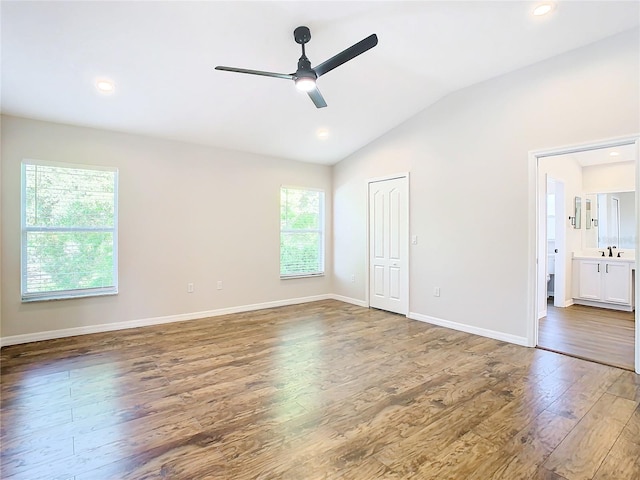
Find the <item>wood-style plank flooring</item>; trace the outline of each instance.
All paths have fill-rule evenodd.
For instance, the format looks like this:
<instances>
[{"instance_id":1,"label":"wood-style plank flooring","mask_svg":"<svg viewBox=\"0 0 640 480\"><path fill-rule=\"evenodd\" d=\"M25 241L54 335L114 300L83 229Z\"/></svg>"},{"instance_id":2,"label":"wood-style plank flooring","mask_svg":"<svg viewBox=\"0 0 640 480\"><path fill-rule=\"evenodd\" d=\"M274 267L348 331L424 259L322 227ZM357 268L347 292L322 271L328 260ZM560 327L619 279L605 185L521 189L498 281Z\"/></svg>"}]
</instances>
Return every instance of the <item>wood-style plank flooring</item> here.
<instances>
[{"instance_id":1,"label":"wood-style plank flooring","mask_svg":"<svg viewBox=\"0 0 640 480\"><path fill-rule=\"evenodd\" d=\"M554 307L551 302L547 307L547 316L540 319L538 345L539 347L593 361L634 371L635 365L635 313L578 305L562 308Z\"/></svg>"},{"instance_id":2,"label":"wood-style plank flooring","mask_svg":"<svg viewBox=\"0 0 640 480\"><path fill-rule=\"evenodd\" d=\"M195 479L355 479L509 479L640 479L640 377L631 372L538 349L527 348L422 323L396 315L331 300L302 305L2 348L1 381L1 477L8 480Z\"/></svg>"}]
</instances>

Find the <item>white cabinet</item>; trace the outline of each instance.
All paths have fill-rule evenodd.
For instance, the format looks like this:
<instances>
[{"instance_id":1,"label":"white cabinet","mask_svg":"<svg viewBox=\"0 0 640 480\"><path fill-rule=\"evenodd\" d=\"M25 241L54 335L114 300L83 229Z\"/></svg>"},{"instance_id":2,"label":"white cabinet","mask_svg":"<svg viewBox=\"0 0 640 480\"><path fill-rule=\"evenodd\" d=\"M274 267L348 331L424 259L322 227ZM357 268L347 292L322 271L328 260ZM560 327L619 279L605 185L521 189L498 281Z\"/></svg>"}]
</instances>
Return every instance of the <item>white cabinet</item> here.
<instances>
[{"instance_id":1,"label":"white cabinet","mask_svg":"<svg viewBox=\"0 0 640 480\"><path fill-rule=\"evenodd\" d=\"M599 261L583 260L574 261L574 269L578 267L578 297L588 299L599 301L602 300L602 281Z\"/></svg>"},{"instance_id":2,"label":"white cabinet","mask_svg":"<svg viewBox=\"0 0 640 480\"><path fill-rule=\"evenodd\" d=\"M632 292L632 275L631 262L608 259L606 257L599 259L573 258L573 290L574 303L629 311L633 309Z\"/></svg>"},{"instance_id":3,"label":"white cabinet","mask_svg":"<svg viewBox=\"0 0 640 480\"><path fill-rule=\"evenodd\" d=\"M603 282L603 300L607 302L626 304L630 304L631 298L631 293L630 282L631 278L630 271L630 263L617 263L609 262L605 264L605 270L602 274Z\"/></svg>"}]
</instances>

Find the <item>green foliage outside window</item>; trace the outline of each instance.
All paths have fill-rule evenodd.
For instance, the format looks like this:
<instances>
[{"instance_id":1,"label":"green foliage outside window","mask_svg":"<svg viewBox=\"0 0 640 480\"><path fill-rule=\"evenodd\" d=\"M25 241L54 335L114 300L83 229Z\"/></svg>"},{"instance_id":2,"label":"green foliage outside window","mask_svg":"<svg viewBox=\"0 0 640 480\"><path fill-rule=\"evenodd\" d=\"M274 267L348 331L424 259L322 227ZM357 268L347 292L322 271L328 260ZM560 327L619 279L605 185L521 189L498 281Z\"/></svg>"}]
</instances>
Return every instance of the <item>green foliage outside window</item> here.
<instances>
[{"instance_id":1,"label":"green foliage outside window","mask_svg":"<svg viewBox=\"0 0 640 480\"><path fill-rule=\"evenodd\" d=\"M83 291L99 289L115 292L117 282L115 265L116 259L117 188L116 171L110 170L25 163L23 175L23 280L22 285L23 299L55 297L55 292ZM76 296L72 293L65 296Z\"/></svg>"}]
</instances>

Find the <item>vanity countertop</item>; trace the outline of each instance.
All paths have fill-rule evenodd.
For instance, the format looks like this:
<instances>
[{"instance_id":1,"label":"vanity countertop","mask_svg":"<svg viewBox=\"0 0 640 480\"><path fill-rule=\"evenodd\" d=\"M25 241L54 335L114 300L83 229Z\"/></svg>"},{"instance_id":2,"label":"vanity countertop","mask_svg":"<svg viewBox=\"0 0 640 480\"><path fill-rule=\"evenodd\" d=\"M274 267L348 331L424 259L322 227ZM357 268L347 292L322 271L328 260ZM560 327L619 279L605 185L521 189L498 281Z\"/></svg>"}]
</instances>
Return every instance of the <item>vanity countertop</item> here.
<instances>
[{"instance_id":1,"label":"vanity countertop","mask_svg":"<svg viewBox=\"0 0 640 480\"><path fill-rule=\"evenodd\" d=\"M598 260L609 262L618 262L635 263L635 257L616 257L618 256L613 257L597 255L585 254L575 254L574 252L573 257L575 259Z\"/></svg>"}]
</instances>

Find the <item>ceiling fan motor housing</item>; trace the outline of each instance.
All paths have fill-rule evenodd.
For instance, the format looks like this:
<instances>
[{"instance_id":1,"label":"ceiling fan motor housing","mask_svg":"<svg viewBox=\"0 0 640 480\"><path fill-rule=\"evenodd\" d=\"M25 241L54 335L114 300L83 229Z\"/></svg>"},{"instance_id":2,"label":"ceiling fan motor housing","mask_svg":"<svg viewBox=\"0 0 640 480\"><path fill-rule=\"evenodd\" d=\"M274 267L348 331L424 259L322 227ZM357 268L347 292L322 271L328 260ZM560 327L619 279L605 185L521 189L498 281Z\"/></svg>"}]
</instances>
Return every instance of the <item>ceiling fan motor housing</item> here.
<instances>
[{"instance_id":1,"label":"ceiling fan motor housing","mask_svg":"<svg viewBox=\"0 0 640 480\"><path fill-rule=\"evenodd\" d=\"M295 74L297 78L304 77L313 78L314 80L318 77L315 72L311 67L311 64L307 57L303 55L298 62L298 68Z\"/></svg>"}]
</instances>

